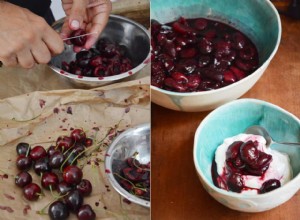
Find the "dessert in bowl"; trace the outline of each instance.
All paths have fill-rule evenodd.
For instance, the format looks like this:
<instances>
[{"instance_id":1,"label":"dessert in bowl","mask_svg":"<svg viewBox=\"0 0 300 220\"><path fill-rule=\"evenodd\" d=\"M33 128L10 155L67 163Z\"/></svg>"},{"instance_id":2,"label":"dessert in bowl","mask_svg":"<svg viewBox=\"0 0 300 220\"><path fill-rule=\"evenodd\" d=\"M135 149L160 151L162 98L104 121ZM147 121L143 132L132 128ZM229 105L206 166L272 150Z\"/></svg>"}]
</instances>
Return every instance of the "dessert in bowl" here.
<instances>
[{"instance_id":1,"label":"dessert in bowl","mask_svg":"<svg viewBox=\"0 0 300 220\"><path fill-rule=\"evenodd\" d=\"M151 93L153 102L164 107L180 111L204 111L213 109L244 94L253 86L262 75L278 49L281 36L280 18L276 10L270 1L234 1L230 0L222 1L184 1L180 0L159 2L155 0L151 3L152 67Z\"/></svg>"},{"instance_id":2,"label":"dessert in bowl","mask_svg":"<svg viewBox=\"0 0 300 220\"><path fill-rule=\"evenodd\" d=\"M208 193L218 201L229 208L245 212L259 212L268 210L276 207L282 204L291 198L300 189L300 154L295 154L288 158L278 152L272 151L263 147L265 141L261 136L249 135L243 134L249 126L259 125L267 129L274 140L280 142L293 142L295 143L300 141L300 120L295 116L281 108L270 103L254 99L239 99L223 105L210 113L201 123L196 131L194 145L194 161L197 173L202 184ZM245 170L239 171L243 176L239 176L231 181L230 179L233 172L222 173L222 168L230 169L229 164L224 165L227 161L234 162L234 153L227 151L232 143L236 143L241 140L243 145L249 141L258 142L258 153L263 155L265 159L261 165L260 169L248 169L252 174L246 173ZM219 171L215 176L213 165L215 163L220 166ZM218 185L218 176L228 181L222 185ZM243 177L243 184L237 186L234 182L239 182ZM275 179L280 181L280 185L274 180ZM275 182L264 183L270 180ZM256 166L253 162L252 168ZM243 157L241 162L245 162ZM240 147L239 152L243 151ZM268 166L265 171L265 166Z\"/></svg>"}]
</instances>

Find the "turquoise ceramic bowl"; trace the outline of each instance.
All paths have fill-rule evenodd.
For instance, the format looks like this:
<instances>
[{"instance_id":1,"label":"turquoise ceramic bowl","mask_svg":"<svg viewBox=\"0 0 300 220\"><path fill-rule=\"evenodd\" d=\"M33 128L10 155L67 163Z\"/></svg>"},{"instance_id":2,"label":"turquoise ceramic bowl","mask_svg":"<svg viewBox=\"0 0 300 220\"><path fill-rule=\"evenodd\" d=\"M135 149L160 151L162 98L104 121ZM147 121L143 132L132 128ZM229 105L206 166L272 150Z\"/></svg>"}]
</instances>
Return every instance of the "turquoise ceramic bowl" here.
<instances>
[{"instance_id":1,"label":"turquoise ceramic bowl","mask_svg":"<svg viewBox=\"0 0 300 220\"><path fill-rule=\"evenodd\" d=\"M260 100L252 99L239 99L226 104L212 111L200 124L196 132L194 142L194 161L197 172L201 182L208 193L218 201L229 208L246 212L259 212L271 209L285 202L293 196L300 188L300 155L295 155L295 159L292 159L293 179L281 187L269 193L257 195L242 195L238 193L230 192L217 188L212 182L211 171L211 167L214 154L217 147L222 143L224 139L244 132L249 126L256 125L260 125L266 128L274 140L280 142L300 142L300 121L297 117L277 106Z\"/></svg>"},{"instance_id":2,"label":"turquoise ceramic bowl","mask_svg":"<svg viewBox=\"0 0 300 220\"><path fill-rule=\"evenodd\" d=\"M151 0L151 19L155 19L161 23L165 23L173 21L177 19L181 16L188 18L192 18L203 17L208 18L226 23L240 30L248 36L256 45L259 53L260 67L254 73L240 81L220 89L209 91L189 93L182 93L167 91L151 85L151 98L153 102L164 107L180 111L186 111L190 112L211 110L225 103L238 98L248 91L257 81L262 75L277 51L281 37L281 25L280 18L276 9L269 0L188 0L166 0L162 1L158 0Z\"/></svg>"}]
</instances>

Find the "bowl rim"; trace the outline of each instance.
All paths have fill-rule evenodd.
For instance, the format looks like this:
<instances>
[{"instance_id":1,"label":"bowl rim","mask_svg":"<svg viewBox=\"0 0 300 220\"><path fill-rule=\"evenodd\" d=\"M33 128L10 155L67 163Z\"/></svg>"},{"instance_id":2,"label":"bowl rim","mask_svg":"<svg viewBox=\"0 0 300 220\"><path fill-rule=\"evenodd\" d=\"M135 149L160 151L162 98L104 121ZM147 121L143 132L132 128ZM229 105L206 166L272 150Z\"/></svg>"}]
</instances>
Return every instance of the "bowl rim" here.
<instances>
[{"instance_id":1,"label":"bowl rim","mask_svg":"<svg viewBox=\"0 0 300 220\"><path fill-rule=\"evenodd\" d=\"M151 85L150 86L151 90L153 90L166 94L170 96L178 96L182 97L191 96L206 95L218 93L228 89L232 89L238 86L243 83L249 79L253 78L258 74L260 73L261 69L266 68L275 55L279 47L281 39L282 33L282 29L281 20L278 12L275 6L269 0L265 0L266 4L270 6L276 16L278 30L277 39L275 46L272 52L269 56L257 70L256 70L251 74L240 80L236 82L221 88L216 89L207 91L191 92L183 92L185 93L171 91L159 88L155 86Z\"/></svg>"},{"instance_id":2,"label":"bowl rim","mask_svg":"<svg viewBox=\"0 0 300 220\"><path fill-rule=\"evenodd\" d=\"M49 62L48 65L50 68L54 70L54 72L62 76L79 81L86 82L109 82L122 79L128 76L131 76L135 74L145 67L150 61L151 55L151 50L149 46L149 52L143 61L138 65L132 69L114 76L99 77L95 77L79 76L65 71L55 66ZM149 40L149 44L150 46L150 34L144 26L126 17L118 15L110 14L109 17L127 21L127 22L131 23L136 26L144 32L148 38L147 39ZM55 22L52 26L53 27L64 21L64 19L67 17L63 17Z\"/></svg>"},{"instance_id":3,"label":"bowl rim","mask_svg":"<svg viewBox=\"0 0 300 220\"><path fill-rule=\"evenodd\" d=\"M258 99L250 98L244 98L240 99L234 100L223 105L217 108L211 112L201 121L196 130L194 138L193 155L193 159L197 174L200 176L201 180L205 182L212 190L223 195L235 198L242 199L264 198L277 194L279 194L296 181L300 182L300 173L299 173L281 187L269 192L263 194L247 195L230 191L223 190L217 187L209 181L207 179L200 168L199 162L196 155L197 153L199 138L198 140L199 134L203 128L204 124L206 124L209 118L214 115L219 113L222 109L228 106L233 104L249 102L258 105L266 105L278 110L283 113L288 115L300 124L300 119L291 113L277 105L273 104L269 102ZM297 191L300 189L299 185Z\"/></svg>"},{"instance_id":4,"label":"bowl rim","mask_svg":"<svg viewBox=\"0 0 300 220\"><path fill-rule=\"evenodd\" d=\"M115 178L112 172L105 172L107 176L109 181L115 190L121 195L125 198L132 202L148 208L150 208L151 202L151 198L150 196L150 201L145 200L137 197L125 190L118 182ZM124 131L113 140L107 150L106 155L111 155L112 151L113 151L116 144L125 136L133 131L144 129L149 130L149 133L151 133L150 127L150 123L143 123L127 129ZM112 169L110 156L106 156L104 162L105 166L105 170L107 169L111 171Z\"/></svg>"}]
</instances>

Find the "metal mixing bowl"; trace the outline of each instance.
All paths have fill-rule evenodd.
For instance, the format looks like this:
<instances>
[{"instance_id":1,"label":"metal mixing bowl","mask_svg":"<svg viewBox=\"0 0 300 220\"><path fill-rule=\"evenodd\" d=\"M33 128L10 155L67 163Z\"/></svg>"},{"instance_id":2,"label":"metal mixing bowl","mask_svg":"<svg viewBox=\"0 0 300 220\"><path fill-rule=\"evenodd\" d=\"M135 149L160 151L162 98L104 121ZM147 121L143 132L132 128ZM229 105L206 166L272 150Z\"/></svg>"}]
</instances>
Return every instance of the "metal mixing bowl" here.
<instances>
[{"instance_id":1,"label":"metal mixing bowl","mask_svg":"<svg viewBox=\"0 0 300 220\"><path fill-rule=\"evenodd\" d=\"M136 203L145 207L150 207L150 201L139 198L125 190L118 182L114 176L113 172L114 173L118 172L116 165L130 157L136 154L135 158L142 164L147 164L150 160L150 123L145 123L129 129L123 132L118 136L114 139L112 143L108 149L105 160L105 169L112 171L107 174L110 182L117 192L130 201Z\"/></svg>"},{"instance_id":2,"label":"metal mixing bowl","mask_svg":"<svg viewBox=\"0 0 300 220\"><path fill-rule=\"evenodd\" d=\"M137 73L149 63L150 59L150 37L146 29L141 25L127 18L120 16L114 15L110 15L107 25L102 33L101 32L100 38L105 38L109 39L114 42L127 47L129 56L133 62L134 68L126 72L117 75L106 77L101 78L95 77L84 77L76 75L66 72L61 69L61 65L63 61L69 62L76 59L75 58L76 53L73 50L73 45L65 45L65 50L59 56L53 57L49 64L50 68L52 69L62 77L68 80L77 86L82 87L96 87L106 85L129 77ZM64 22L64 17L56 22L53 26L56 31L60 32L62 26Z\"/></svg>"}]
</instances>

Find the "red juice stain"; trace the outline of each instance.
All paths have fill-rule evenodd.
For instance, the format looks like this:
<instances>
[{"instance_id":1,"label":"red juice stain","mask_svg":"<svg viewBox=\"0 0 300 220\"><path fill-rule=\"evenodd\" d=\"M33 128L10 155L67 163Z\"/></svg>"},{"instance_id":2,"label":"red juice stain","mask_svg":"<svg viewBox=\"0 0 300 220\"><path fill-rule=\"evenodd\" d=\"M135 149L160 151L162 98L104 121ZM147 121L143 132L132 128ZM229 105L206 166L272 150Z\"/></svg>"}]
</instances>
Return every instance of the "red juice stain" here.
<instances>
[{"instance_id":1,"label":"red juice stain","mask_svg":"<svg viewBox=\"0 0 300 220\"><path fill-rule=\"evenodd\" d=\"M46 101L42 99L39 99L39 104L42 109L45 105Z\"/></svg>"},{"instance_id":2,"label":"red juice stain","mask_svg":"<svg viewBox=\"0 0 300 220\"><path fill-rule=\"evenodd\" d=\"M70 105L67 109L67 114L72 114L72 107Z\"/></svg>"}]
</instances>

